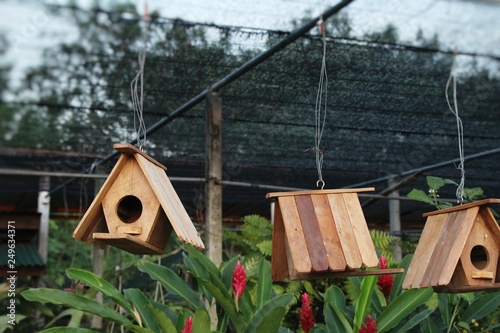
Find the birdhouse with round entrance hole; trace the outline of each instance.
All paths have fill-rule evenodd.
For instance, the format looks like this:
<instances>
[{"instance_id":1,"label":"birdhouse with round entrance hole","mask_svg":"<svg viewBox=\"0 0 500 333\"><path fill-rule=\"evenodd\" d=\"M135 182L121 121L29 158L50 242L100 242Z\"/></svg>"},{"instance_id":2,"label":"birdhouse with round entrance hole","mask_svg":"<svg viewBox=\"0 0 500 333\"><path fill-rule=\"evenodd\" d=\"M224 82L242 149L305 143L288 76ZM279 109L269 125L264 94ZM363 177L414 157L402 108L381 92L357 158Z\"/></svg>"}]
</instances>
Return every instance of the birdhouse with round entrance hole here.
<instances>
[{"instance_id":1,"label":"birdhouse with round entrance hole","mask_svg":"<svg viewBox=\"0 0 500 333\"><path fill-rule=\"evenodd\" d=\"M357 192L374 191L374 188L322 190L269 193L265 197L275 199L273 224L271 268L272 280L281 281L285 279L308 279L401 273L404 269L370 269L377 267L379 262L364 216Z\"/></svg>"},{"instance_id":2,"label":"birdhouse with round entrance hole","mask_svg":"<svg viewBox=\"0 0 500 333\"><path fill-rule=\"evenodd\" d=\"M173 229L180 240L201 249L204 245L165 172L166 167L130 144L115 144L114 148L122 154L97 195L73 233L73 237L99 247L110 245L135 254L162 254Z\"/></svg>"},{"instance_id":3,"label":"birdhouse with round entrance hole","mask_svg":"<svg viewBox=\"0 0 500 333\"><path fill-rule=\"evenodd\" d=\"M486 199L480 201L440 210L424 214L427 220L403 284L404 289L432 287L437 292L443 292L458 293L500 289L500 265L499 261L500 243L500 228L488 205L500 203L500 199Z\"/></svg>"}]
</instances>

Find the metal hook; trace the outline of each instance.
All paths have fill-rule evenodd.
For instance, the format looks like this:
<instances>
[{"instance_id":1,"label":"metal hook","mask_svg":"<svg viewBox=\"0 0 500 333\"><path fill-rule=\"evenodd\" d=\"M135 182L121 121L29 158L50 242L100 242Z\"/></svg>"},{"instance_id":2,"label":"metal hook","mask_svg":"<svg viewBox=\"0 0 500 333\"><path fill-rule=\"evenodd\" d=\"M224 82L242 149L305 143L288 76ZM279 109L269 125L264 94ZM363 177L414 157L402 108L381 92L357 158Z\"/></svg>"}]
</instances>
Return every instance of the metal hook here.
<instances>
[{"instance_id":1,"label":"metal hook","mask_svg":"<svg viewBox=\"0 0 500 333\"><path fill-rule=\"evenodd\" d=\"M325 182L322 180L318 180L316 184L317 188L318 186L319 188L321 183L321 189L322 191L325 185Z\"/></svg>"}]
</instances>

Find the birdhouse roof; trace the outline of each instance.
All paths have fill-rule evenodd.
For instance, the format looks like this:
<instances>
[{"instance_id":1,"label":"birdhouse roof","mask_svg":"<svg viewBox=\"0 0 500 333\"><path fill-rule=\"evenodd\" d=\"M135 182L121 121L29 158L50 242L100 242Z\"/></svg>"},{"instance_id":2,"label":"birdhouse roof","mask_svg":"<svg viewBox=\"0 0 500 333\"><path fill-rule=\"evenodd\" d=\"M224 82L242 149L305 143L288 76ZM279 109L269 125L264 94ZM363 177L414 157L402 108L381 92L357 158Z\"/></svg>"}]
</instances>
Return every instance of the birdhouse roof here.
<instances>
[{"instance_id":1,"label":"birdhouse roof","mask_svg":"<svg viewBox=\"0 0 500 333\"><path fill-rule=\"evenodd\" d=\"M105 244L92 239L92 234L98 232L103 232L107 230L104 214L102 207L102 201L115 181L119 176L126 163L130 158L134 158L144 175L160 203L163 210L167 216L169 221L180 240L203 250L204 245L189 216L186 211L165 172L167 168L134 146L126 143L119 143L112 146L122 154L87 211L72 235L75 238L102 248Z\"/></svg>"},{"instance_id":2,"label":"birdhouse roof","mask_svg":"<svg viewBox=\"0 0 500 333\"><path fill-rule=\"evenodd\" d=\"M266 198L277 198L274 220L273 249L273 279L278 280L288 277L306 277L313 272L338 272L365 267L374 267L378 266L378 260L356 192L373 191L374 187L358 189L324 190L269 193ZM289 275L289 265L294 267Z\"/></svg>"},{"instance_id":3,"label":"birdhouse roof","mask_svg":"<svg viewBox=\"0 0 500 333\"><path fill-rule=\"evenodd\" d=\"M474 224L483 222L496 242L497 247L500 248L500 229L493 215L486 205L500 203L500 199L487 199L479 201L423 214L428 219L420 238L419 243L407 272L403 285L404 289L444 286L450 283Z\"/></svg>"}]
</instances>

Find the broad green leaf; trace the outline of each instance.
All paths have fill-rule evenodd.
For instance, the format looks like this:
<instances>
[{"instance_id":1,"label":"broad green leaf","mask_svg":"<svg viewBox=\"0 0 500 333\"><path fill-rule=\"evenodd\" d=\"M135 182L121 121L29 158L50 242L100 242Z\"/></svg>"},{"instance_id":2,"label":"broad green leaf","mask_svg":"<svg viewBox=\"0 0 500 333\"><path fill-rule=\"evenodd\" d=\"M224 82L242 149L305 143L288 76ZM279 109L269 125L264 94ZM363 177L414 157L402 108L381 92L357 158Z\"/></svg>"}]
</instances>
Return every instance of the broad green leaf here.
<instances>
[{"instance_id":1,"label":"broad green leaf","mask_svg":"<svg viewBox=\"0 0 500 333\"><path fill-rule=\"evenodd\" d=\"M134 304L142 319L142 323L148 328L154 332L160 333L160 329L157 321L153 313L149 310L148 306L151 306L151 304L146 296L138 289L128 289L124 290L125 296Z\"/></svg>"},{"instance_id":2,"label":"broad green leaf","mask_svg":"<svg viewBox=\"0 0 500 333\"><path fill-rule=\"evenodd\" d=\"M271 271L271 267L268 261L263 258L259 264L258 275L258 279L256 299L256 310L260 309L267 301L271 299L273 288L272 290Z\"/></svg>"},{"instance_id":3,"label":"broad green leaf","mask_svg":"<svg viewBox=\"0 0 500 333\"><path fill-rule=\"evenodd\" d=\"M67 323L67 327L73 327L77 328L81 326L81 321L85 312L79 310L73 309L66 309L60 313L48 323L44 326L49 327L56 323L58 320L66 316L70 316L70 320L68 324Z\"/></svg>"},{"instance_id":4,"label":"broad green leaf","mask_svg":"<svg viewBox=\"0 0 500 333\"><path fill-rule=\"evenodd\" d=\"M249 321L248 325L245 330L245 333L274 332L278 331L282 320L286 312L286 308L293 302L294 298L293 294L282 294L270 300L261 307L252 317Z\"/></svg>"},{"instance_id":5,"label":"broad green leaf","mask_svg":"<svg viewBox=\"0 0 500 333\"><path fill-rule=\"evenodd\" d=\"M421 333L442 333L443 330L436 325L429 316L428 318L427 318L421 322L419 328Z\"/></svg>"},{"instance_id":6,"label":"broad green leaf","mask_svg":"<svg viewBox=\"0 0 500 333\"><path fill-rule=\"evenodd\" d=\"M369 311L373 292L378 277L374 275L364 276L362 283L361 282L360 295L358 301L356 304L355 311L353 326L353 330L356 332L360 329L361 325L364 321L365 318Z\"/></svg>"},{"instance_id":7,"label":"broad green leaf","mask_svg":"<svg viewBox=\"0 0 500 333\"><path fill-rule=\"evenodd\" d=\"M35 289L32 289L22 292L23 297L30 301L37 301L43 303L49 303L57 305L61 305L83 311L100 316L100 317L112 320L121 325L128 326L132 326L132 322L122 315L110 308L93 300L71 293L56 289L42 288Z\"/></svg>"},{"instance_id":8,"label":"broad green leaf","mask_svg":"<svg viewBox=\"0 0 500 333\"><path fill-rule=\"evenodd\" d=\"M323 326L319 326L317 323L311 330L310 332L313 333L328 333L327 329Z\"/></svg>"},{"instance_id":9,"label":"broad green leaf","mask_svg":"<svg viewBox=\"0 0 500 333\"><path fill-rule=\"evenodd\" d=\"M232 297L227 297L220 289L213 285L210 281L201 279L197 281L201 283L210 291L229 318L233 324L237 332L243 332L247 324L247 322L241 314L236 311L236 308Z\"/></svg>"},{"instance_id":10,"label":"broad green leaf","mask_svg":"<svg viewBox=\"0 0 500 333\"><path fill-rule=\"evenodd\" d=\"M140 271L148 273L151 277L153 279L161 282L164 288L169 292L177 295L181 297L189 303L192 308L196 309L204 306L199 297L197 293L192 289L172 270L166 267L150 262L146 261L138 265L138 268Z\"/></svg>"},{"instance_id":11,"label":"broad green leaf","mask_svg":"<svg viewBox=\"0 0 500 333\"><path fill-rule=\"evenodd\" d=\"M211 324L209 316L205 309L197 309L194 315L193 320L193 333L201 333L210 332L211 330Z\"/></svg>"},{"instance_id":12,"label":"broad green leaf","mask_svg":"<svg viewBox=\"0 0 500 333\"><path fill-rule=\"evenodd\" d=\"M500 292L494 292L490 293L482 293L480 297L476 298L476 300L466 308L461 317L461 320L465 322L469 322L473 319L478 320L486 316L499 307L500 307Z\"/></svg>"},{"instance_id":13,"label":"broad green leaf","mask_svg":"<svg viewBox=\"0 0 500 333\"><path fill-rule=\"evenodd\" d=\"M406 255L401 261L399 265L399 268L404 268L404 273L398 274L394 274L394 280L393 287L391 291L390 298L392 300L399 296L401 294L402 290L402 284L406 275L409 266L413 256L411 253L410 255Z\"/></svg>"},{"instance_id":14,"label":"broad green leaf","mask_svg":"<svg viewBox=\"0 0 500 333\"><path fill-rule=\"evenodd\" d=\"M380 333L385 332L394 327L408 316L414 310L420 305L423 304L432 297L433 293L432 288L426 288L424 289L416 289L408 290L404 292L390 303L382 314L381 313L377 320L377 332Z\"/></svg>"},{"instance_id":15,"label":"broad green leaf","mask_svg":"<svg viewBox=\"0 0 500 333\"><path fill-rule=\"evenodd\" d=\"M160 328L161 328L162 332L163 333L177 333L176 327L170 318L166 313L151 305L146 306L156 319Z\"/></svg>"},{"instance_id":16,"label":"broad green leaf","mask_svg":"<svg viewBox=\"0 0 500 333\"><path fill-rule=\"evenodd\" d=\"M163 313L167 315L167 316L173 324L174 323L177 321L178 313L177 311L164 304L155 301L151 301L152 306L157 309Z\"/></svg>"},{"instance_id":17,"label":"broad green leaf","mask_svg":"<svg viewBox=\"0 0 500 333\"><path fill-rule=\"evenodd\" d=\"M427 176L426 178L428 186L432 189L437 191L438 190L445 185L445 182L443 178L431 176Z\"/></svg>"},{"instance_id":18,"label":"broad green leaf","mask_svg":"<svg viewBox=\"0 0 500 333\"><path fill-rule=\"evenodd\" d=\"M195 258L200 261L200 262L211 276L217 276L220 280L221 276L219 270L215 265L208 257L198 250L192 246L186 244L185 248L191 257Z\"/></svg>"},{"instance_id":19,"label":"broad green leaf","mask_svg":"<svg viewBox=\"0 0 500 333\"><path fill-rule=\"evenodd\" d=\"M133 317L135 316L133 307L126 299L120 291L111 284L97 275L91 272L80 269L70 268L66 270L66 272L69 278L80 281L93 288L101 292L105 295L113 299L120 306L127 311L127 313Z\"/></svg>"},{"instance_id":20,"label":"broad green leaf","mask_svg":"<svg viewBox=\"0 0 500 333\"><path fill-rule=\"evenodd\" d=\"M414 200L434 205L434 203L433 199L428 196L423 190L417 189L413 189L406 195L410 198Z\"/></svg>"},{"instance_id":21,"label":"broad green leaf","mask_svg":"<svg viewBox=\"0 0 500 333\"><path fill-rule=\"evenodd\" d=\"M281 322L286 313L286 309L282 307L276 307L271 310L259 321L251 320L244 332L247 333L273 332L277 332L281 326Z\"/></svg>"},{"instance_id":22,"label":"broad green leaf","mask_svg":"<svg viewBox=\"0 0 500 333\"><path fill-rule=\"evenodd\" d=\"M440 293L437 295L438 299L438 307L441 314L442 319L444 323L447 327L451 326L452 314L452 307L449 301L449 295L445 293Z\"/></svg>"},{"instance_id":23,"label":"broad green leaf","mask_svg":"<svg viewBox=\"0 0 500 333\"><path fill-rule=\"evenodd\" d=\"M199 277L203 279L210 279L210 277L207 271L205 270L203 265L195 258L185 255L184 258L184 262L187 269L195 278ZM213 297L203 286L199 286L200 291L201 291L207 300L211 301Z\"/></svg>"},{"instance_id":24,"label":"broad green leaf","mask_svg":"<svg viewBox=\"0 0 500 333\"><path fill-rule=\"evenodd\" d=\"M40 333L100 333L97 331L82 328L66 327L54 327L46 330L40 331Z\"/></svg>"},{"instance_id":25,"label":"broad green leaf","mask_svg":"<svg viewBox=\"0 0 500 333\"><path fill-rule=\"evenodd\" d=\"M352 333L353 329L345 312L338 307L334 304L328 304L324 307L328 310L326 310L325 320L328 326L328 328L331 333L338 332Z\"/></svg>"},{"instance_id":26,"label":"broad green leaf","mask_svg":"<svg viewBox=\"0 0 500 333\"><path fill-rule=\"evenodd\" d=\"M334 305L342 311L345 311L346 300L345 296L343 292L338 286L334 285L333 285L327 289L324 295L324 300L326 304L329 304Z\"/></svg>"},{"instance_id":27,"label":"broad green leaf","mask_svg":"<svg viewBox=\"0 0 500 333\"><path fill-rule=\"evenodd\" d=\"M406 321L402 321L401 326L394 330L391 330L391 333L403 333L408 332L414 327L424 320L428 318L434 311L433 309L428 309L416 314L416 315L411 317L410 319Z\"/></svg>"}]
</instances>

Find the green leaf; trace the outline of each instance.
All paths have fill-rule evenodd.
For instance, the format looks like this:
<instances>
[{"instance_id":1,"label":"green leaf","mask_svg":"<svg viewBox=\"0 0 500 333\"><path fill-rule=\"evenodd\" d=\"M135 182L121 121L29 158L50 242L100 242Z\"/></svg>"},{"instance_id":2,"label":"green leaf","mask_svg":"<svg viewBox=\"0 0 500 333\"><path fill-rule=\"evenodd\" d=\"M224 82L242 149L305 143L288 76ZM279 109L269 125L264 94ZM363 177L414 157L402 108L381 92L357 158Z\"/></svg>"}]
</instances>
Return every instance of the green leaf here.
<instances>
[{"instance_id":1,"label":"green leaf","mask_svg":"<svg viewBox=\"0 0 500 333\"><path fill-rule=\"evenodd\" d=\"M97 331L82 328L66 327L54 327L46 330L40 331L40 333L100 333Z\"/></svg>"},{"instance_id":2,"label":"green leaf","mask_svg":"<svg viewBox=\"0 0 500 333\"><path fill-rule=\"evenodd\" d=\"M445 182L443 178L431 176L426 176L427 184L428 184L430 188L437 191L438 190L445 185Z\"/></svg>"},{"instance_id":3,"label":"green leaf","mask_svg":"<svg viewBox=\"0 0 500 333\"><path fill-rule=\"evenodd\" d=\"M260 309L265 303L271 299L272 293L272 289L271 272L271 268L270 264L267 260L263 258L259 264L258 275L258 279L256 299L256 310Z\"/></svg>"},{"instance_id":4,"label":"green leaf","mask_svg":"<svg viewBox=\"0 0 500 333\"><path fill-rule=\"evenodd\" d=\"M377 280L377 276L373 275L365 276L362 281L360 291L360 295L357 303L356 303L354 319L353 325L353 329L356 333L359 330L369 310L373 291Z\"/></svg>"},{"instance_id":5,"label":"green leaf","mask_svg":"<svg viewBox=\"0 0 500 333\"><path fill-rule=\"evenodd\" d=\"M168 315L164 312L151 305L146 305L146 306L156 319L160 328L161 328L162 332L163 333L177 333L177 331L174 324Z\"/></svg>"},{"instance_id":6,"label":"green leaf","mask_svg":"<svg viewBox=\"0 0 500 333\"><path fill-rule=\"evenodd\" d=\"M111 298L119 305L126 310L128 314L135 318L134 310L132 306L126 299L120 291L108 282L97 275L91 272L80 269L70 268L65 271L69 278L80 281L93 288L101 292L105 295Z\"/></svg>"},{"instance_id":7,"label":"green leaf","mask_svg":"<svg viewBox=\"0 0 500 333\"><path fill-rule=\"evenodd\" d=\"M417 289L407 290L389 304L384 312L378 317L377 322L378 333L385 332L394 327L420 305L423 304L432 297L433 293L432 288L426 288L424 289Z\"/></svg>"},{"instance_id":8,"label":"green leaf","mask_svg":"<svg viewBox=\"0 0 500 333\"><path fill-rule=\"evenodd\" d=\"M280 307L276 307L271 310L259 321L251 320L249 324L245 330L245 333L250 333L271 332L278 332L282 320L286 313L286 308Z\"/></svg>"},{"instance_id":9,"label":"green leaf","mask_svg":"<svg viewBox=\"0 0 500 333\"><path fill-rule=\"evenodd\" d=\"M286 308L293 302L294 298L293 294L283 294L272 299L265 303L252 317L249 321L247 328L245 329L245 333L273 332L277 332L283 318L286 313Z\"/></svg>"},{"instance_id":10,"label":"green leaf","mask_svg":"<svg viewBox=\"0 0 500 333\"><path fill-rule=\"evenodd\" d=\"M166 267L150 262L145 261L137 266L140 271L148 273L151 277L153 279L161 282L164 288L169 292L177 295L181 297L189 303L192 308L196 309L204 306L199 297L197 293L192 289L172 270Z\"/></svg>"},{"instance_id":11,"label":"green leaf","mask_svg":"<svg viewBox=\"0 0 500 333\"><path fill-rule=\"evenodd\" d=\"M132 322L128 319L112 309L104 305L97 302L75 294L56 289L42 288L38 288L36 289L32 289L22 292L23 297L30 301L37 301L43 303L49 303L57 305L61 305L83 311L100 316L100 317L112 320L119 324L127 327L132 326Z\"/></svg>"},{"instance_id":12,"label":"green leaf","mask_svg":"<svg viewBox=\"0 0 500 333\"><path fill-rule=\"evenodd\" d=\"M413 189L406 195L410 198L414 200L434 205L434 203L433 199L428 196L425 192L419 189Z\"/></svg>"},{"instance_id":13,"label":"green leaf","mask_svg":"<svg viewBox=\"0 0 500 333\"><path fill-rule=\"evenodd\" d=\"M201 333L210 332L211 330L211 322L208 314L205 309L196 309L193 319L193 333Z\"/></svg>"},{"instance_id":14,"label":"green leaf","mask_svg":"<svg viewBox=\"0 0 500 333\"><path fill-rule=\"evenodd\" d=\"M420 327L419 328L421 333L442 333L443 330L436 325L432 320L430 317L428 317L420 323Z\"/></svg>"},{"instance_id":15,"label":"green leaf","mask_svg":"<svg viewBox=\"0 0 500 333\"><path fill-rule=\"evenodd\" d=\"M344 312L345 310L346 300L345 296L343 292L338 286L334 285L331 285L326 291L324 295L324 299L325 303L333 305L340 309L340 310Z\"/></svg>"},{"instance_id":16,"label":"green leaf","mask_svg":"<svg viewBox=\"0 0 500 333\"><path fill-rule=\"evenodd\" d=\"M347 316L344 311L339 308L336 304L326 304L325 309L326 307L325 314L325 320L330 332L339 332L352 333L353 331L352 327Z\"/></svg>"},{"instance_id":17,"label":"green leaf","mask_svg":"<svg viewBox=\"0 0 500 333\"><path fill-rule=\"evenodd\" d=\"M190 257L188 256L184 256L184 261L186 268L195 278L199 277L203 279L210 279L210 277L207 271L205 270L203 265L195 258ZM199 286L200 290L209 302L211 301L213 297L203 286Z\"/></svg>"},{"instance_id":18,"label":"green leaf","mask_svg":"<svg viewBox=\"0 0 500 333\"><path fill-rule=\"evenodd\" d=\"M392 330L391 333L403 333L408 332L414 327L424 320L428 318L434 311L433 309L429 309L418 313L405 322L406 321L402 321L403 325L399 327L395 330Z\"/></svg>"},{"instance_id":19,"label":"green leaf","mask_svg":"<svg viewBox=\"0 0 500 333\"><path fill-rule=\"evenodd\" d=\"M394 275L394 280L393 287L391 291L390 298L392 300L399 296L401 294L402 290L402 284L406 275L409 266L413 256L411 253L410 255L406 255L401 261L399 265L399 268L404 268L404 273Z\"/></svg>"},{"instance_id":20,"label":"green leaf","mask_svg":"<svg viewBox=\"0 0 500 333\"><path fill-rule=\"evenodd\" d=\"M486 316L492 312L500 306L500 292L495 292L491 293L482 293L480 297L476 298L476 300L466 308L461 317L461 320L465 322L469 322L473 319L478 320Z\"/></svg>"},{"instance_id":21,"label":"green leaf","mask_svg":"<svg viewBox=\"0 0 500 333\"><path fill-rule=\"evenodd\" d=\"M442 319L444 323L447 327L450 327L452 323L451 324L452 318L452 310L451 305L449 301L449 295L445 293L441 293L437 295L438 299L438 307L441 314Z\"/></svg>"},{"instance_id":22,"label":"green leaf","mask_svg":"<svg viewBox=\"0 0 500 333\"><path fill-rule=\"evenodd\" d=\"M135 306L140 315L145 326L154 332L160 333L160 329L157 321L153 313L149 310L148 306L151 306L151 304L146 296L138 289L128 289L124 290L125 295Z\"/></svg>"},{"instance_id":23,"label":"green leaf","mask_svg":"<svg viewBox=\"0 0 500 333\"><path fill-rule=\"evenodd\" d=\"M49 327L56 323L58 320L66 316L70 316L71 319L67 325L67 327L73 327L77 328L81 326L81 321L85 312L79 310L73 309L67 309L61 312L48 323L44 327Z\"/></svg>"}]
</instances>

